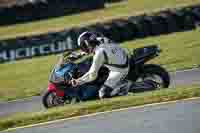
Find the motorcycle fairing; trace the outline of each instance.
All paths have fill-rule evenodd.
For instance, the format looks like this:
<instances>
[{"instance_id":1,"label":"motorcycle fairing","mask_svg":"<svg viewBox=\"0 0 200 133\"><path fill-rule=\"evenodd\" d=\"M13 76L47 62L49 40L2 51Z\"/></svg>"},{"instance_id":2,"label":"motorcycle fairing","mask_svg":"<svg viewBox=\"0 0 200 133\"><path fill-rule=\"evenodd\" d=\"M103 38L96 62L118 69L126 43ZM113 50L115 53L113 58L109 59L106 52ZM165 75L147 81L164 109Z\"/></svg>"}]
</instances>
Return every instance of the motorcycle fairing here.
<instances>
[{"instance_id":1,"label":"motorcycle fairing","mask_svg":"<svg viewBox=\"0 0 200 133\"><path fill-rule=\"evenodd\" d=\"M55 92L57 96L64 97L64 91L63 90L59 90L56 86L55 84L51 83L49 83L48 86L48 91L51 92L51 91Z\"/></svg>"}]
</instances>

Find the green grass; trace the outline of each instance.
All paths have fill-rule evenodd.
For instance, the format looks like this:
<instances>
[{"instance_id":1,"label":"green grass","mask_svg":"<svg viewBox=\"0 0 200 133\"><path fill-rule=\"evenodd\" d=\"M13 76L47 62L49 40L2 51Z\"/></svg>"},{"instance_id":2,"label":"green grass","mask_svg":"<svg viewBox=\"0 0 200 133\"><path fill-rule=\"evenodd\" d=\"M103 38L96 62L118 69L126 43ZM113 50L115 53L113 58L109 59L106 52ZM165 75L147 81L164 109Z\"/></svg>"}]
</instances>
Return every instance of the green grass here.
<instances>
[{"instance_id":1,"label":"green grass","mask_svg":"<svg viewBox=\"0 0 200 133\"><path fill-rule=\"evenodd\" d=\"M98 10L90 12L86 12L79 14L68 16L59 17L55 18L38 21L26 23L24 24L19 24L8 26L1 26L0 29L0 39L11 38L18 36L24 36L36 34L43 33L51 31L58 31L74 26L81 25L85 25L91 23L108 20L109 19L122 17L132 15L140 14L145 12L148 13L153 10L167 8L171 8L184 5L191 5L200 4L200 0L154 0L153 2L149 0L127 0L129 1L118 4L113 4L109 5L106 9Z\"/></svg>"},{"instance_id":2,"label":"green grass","mask_svg":"<svg viewBox=\"0 0 200 133\"><path fill-rule=\"evenodd\" d=\"M165 35L158 37L151 37L146 39L136 40L138 41L127 42L123 44L123 47L130 49L136 48L153 44L158 44L162 50L162 52L159 57L151 61L150 63L157 63L165 67L170 71L182 70L191 68L196 67L200 67L200 59L199 61L200 53L200 40L199 36L200 34L200 30L199 28L195 30L187 32L170 34L171 35Z\"/></svg>"},{"instance_id":3,"label":"green grass","mask_svg":"<svg viewBox=\"0 0 200 133\"><path fill-rule=\"evenodd\" d=\"M200 97L200 87L196 86L191 87L187 88L165 89L156 91L137 94L130 94L129 96L112 98L113 99L108 99L88 102L74 105L70 105L63 107L52 109L47 111L43 111L30 113L22 113L16 114L7 118L2 118L0 121L0 130L7 130L5 129L21 126L38 123L45 122L58 119L66 118L83 115L89 114L97 112L109 111L115 109L124 108L128 107L141 105L153 103L170 101L175 100L188 98L195 97Z\"/></svg>"},{"instance_id":4,"label":"green grass","mask_svg":"<svg viewBox=\"0 0 200 133\"><path fill-rule=\"evenodd\" d=\"M51 55L51 56L29 59L19 61L12 63L0 64L0 71L1 69L0 78L0 101L5 101L20 98L28 97L34 95L40 94L43 89L47 86L49 72L55 63L57 58L55 55ZM127 42L123 43L121 46L126 47L131 49L136 47L140 47L151 44L159 44L163 51L160 56L152 61L151 63L162 64L167 70L172 71L183 69L191 68L195 66L200 66L200 59L199 61L200 53L200 29L195 29L197 30L187 32L177 33L156 37L152 37L144 39Z\"/></svg>"}]
</instances>

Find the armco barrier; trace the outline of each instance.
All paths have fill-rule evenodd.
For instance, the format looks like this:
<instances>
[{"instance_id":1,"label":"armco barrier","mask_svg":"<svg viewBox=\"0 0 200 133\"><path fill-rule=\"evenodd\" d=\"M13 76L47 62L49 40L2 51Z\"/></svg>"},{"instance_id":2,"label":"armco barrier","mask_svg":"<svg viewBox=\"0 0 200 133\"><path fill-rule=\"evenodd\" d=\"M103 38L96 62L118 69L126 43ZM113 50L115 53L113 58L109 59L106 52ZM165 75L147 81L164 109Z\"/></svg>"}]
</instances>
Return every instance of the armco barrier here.
<instances>
[{"instance_id":1,"label":"armco barrier","mask_svg":"<svg viewBox=\"0 0 200 133\"><path fill-rule=\"evenodd\" d=\"M160 14L163 15L166 20L168 24L167 28L168 28L167 32L170 33L174 32L179 31L179 27L178 24L173 15L170 11L167 11Z\"/></svg>"},{"instance_id":2,"label":"armco barrier","mask_svg":"<svg viewBox=\"0 0 200 133\"><path fill-rule=\"evenodd\" d=\"M94 31L96 31L100 32L111 39L117 42L121 39L120 38L119 32L116 27L117 26L113 26L112 23L113 22L108 22L110 23L98 24L94 27Z\"/></svg>"},{"instance_id":3,"label":"armco barrier","mask_svg":"<svg viewBox=\"0 0 200 133\"><path fill-rule=\"evenodd\" d=\"M179 10L175 11L172 11L172 15L173 15L175 20L177 23L178 29L181 31L189 30L193 28L194 28L195 25L194 24L192 18L191 20L191 16L188 15L183 12L185 11Z\"/></svg>"},{"instance_id":4,"label":"armco barrier","mask_svg":"<svg viewBox=\"0 0 200 133\"><path fill-rule=\"evenodd\" d=\"M156 35L163 34L167 32L167 23L164 18L163 18L160 16L150 16L151 22L151 33L152 35Z\"/></svg>"},{"instance_id":5,"label":"armco barrier","mask_svg":"<svg viewBox=\"0 0 200 133\"><path fill-rule=\"evenodd\" d=\"M142 16L130 17L128 19L129 22L135 24L137 30L137 34L136 37L141 37L139 38L144 37L151 35L150 34L150 23L147 19L146 20L144 15L143 14Z\"/></svg>"},{"instance_id":6,"label":"armco barrier","mask_svg":"<svg viewBox=\"0 0 200 133\"><path fill-rule=\"evenodd\" d=\"M131 16L125 19L117 19L104 23L98 23L91 25L83 27L78 27L64 30L60 32L44 34L36 36L28 37L20 37L20 38L4 40L0 41L0 62L16 60L25 58L29 58L35 56L39 56L62 52L71 49L77 49L77 39L80 34L85 31L91 30L100 32L106 36L117 42L121 42L138 38L155 35L163 34L180 31L190 30L194 28L200 24L200 6L192 6L190 7L186 7L178 9L167 10L149 14L145 14L138 16Z\"/></svg>"},{"instance_id":7,"label":"armco barrier","mask_svg":"<svg viewBox=\"0 0 200 133\"><path fill-rule=\"evenodd\" d=\"M193 10L191 10L191 13L194 18L194 22L200 22L200 8L193 8Z\"/></svg>"},{"instance_id":8,"label":"armco barrier","mask_svg":"<svg viewBox=\"0 0 200 133\"><path fill-rule=\"evenodd\" d=\"M112 27L117 30L119 34L118 33L119 39L118 43L119 42L122 42L124 40L129 40L133 39L134 34L133 29L134 31L134 25L127 20L123 20L124 19L120 20L116 20L112 22Z\"/></svg>"}]
</instances>

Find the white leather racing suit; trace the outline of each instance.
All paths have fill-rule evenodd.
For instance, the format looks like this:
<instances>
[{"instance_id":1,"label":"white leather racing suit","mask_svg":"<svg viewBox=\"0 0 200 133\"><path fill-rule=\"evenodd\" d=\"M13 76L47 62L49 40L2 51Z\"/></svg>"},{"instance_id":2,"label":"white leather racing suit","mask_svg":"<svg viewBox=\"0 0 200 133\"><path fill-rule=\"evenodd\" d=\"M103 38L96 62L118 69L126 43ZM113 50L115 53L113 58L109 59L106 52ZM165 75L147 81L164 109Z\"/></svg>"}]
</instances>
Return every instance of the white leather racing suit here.
<instances>
[{"instance_id":1,"label":"white leather racing suit","mask_svg":"<svg viewBox=\"0 0 200 133\"><path fill-rule=\"evenodd\" d=\"M81 78L77 79L77 81L80 85L85 83L90 82L96 79L98 75L97 75L99 70L101 66L105 65L110 71L109 75L102 88L99 92L99 96L102 97L105 95L105 88L109 88L111 89L110 94L110 96L114 96L115 95L119 92L120 88L121 81L125 78L128 73L129 68L128 61L128 56L124 49L119 47L120 46L112 42L110 43L109 44L107 40L107 43L103 43L96 47L94 56L93 57L93 62L91 66L89 71L84 75Z\"/></svg>"}]
</instances>

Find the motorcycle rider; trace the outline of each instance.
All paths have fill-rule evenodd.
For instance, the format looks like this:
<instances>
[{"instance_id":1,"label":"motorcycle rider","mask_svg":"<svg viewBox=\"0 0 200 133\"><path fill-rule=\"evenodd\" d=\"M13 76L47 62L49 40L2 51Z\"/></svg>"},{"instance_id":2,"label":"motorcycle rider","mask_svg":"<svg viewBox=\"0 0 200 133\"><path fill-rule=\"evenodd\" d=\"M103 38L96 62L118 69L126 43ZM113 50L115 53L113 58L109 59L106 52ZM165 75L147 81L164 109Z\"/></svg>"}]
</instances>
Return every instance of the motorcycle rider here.
<instances>
[{"instance_id":1,"label":"motorcycle rider","mask_svg":"<svg viewBox=\"0 0 200 133\"><path fill-rule=\"evenodd\" d=\"M81 49L83 51L87 53L88 54L94 54L92 64L88 72L81 77L77 79L72 79L72 84L74 87L80 85L93 81L97 78L98 74L98 72L101 66L105 66L110 70L109 75L107 79L104 84L99 91L99 98L105 98L120 95L126 95L128 92L128 81L124 79L127 76L129 69L128 55L125 50L101 34L94 32L90 32L88 31L81 34L78 39L78 45Z\"/></svg>"}]
</instances>

